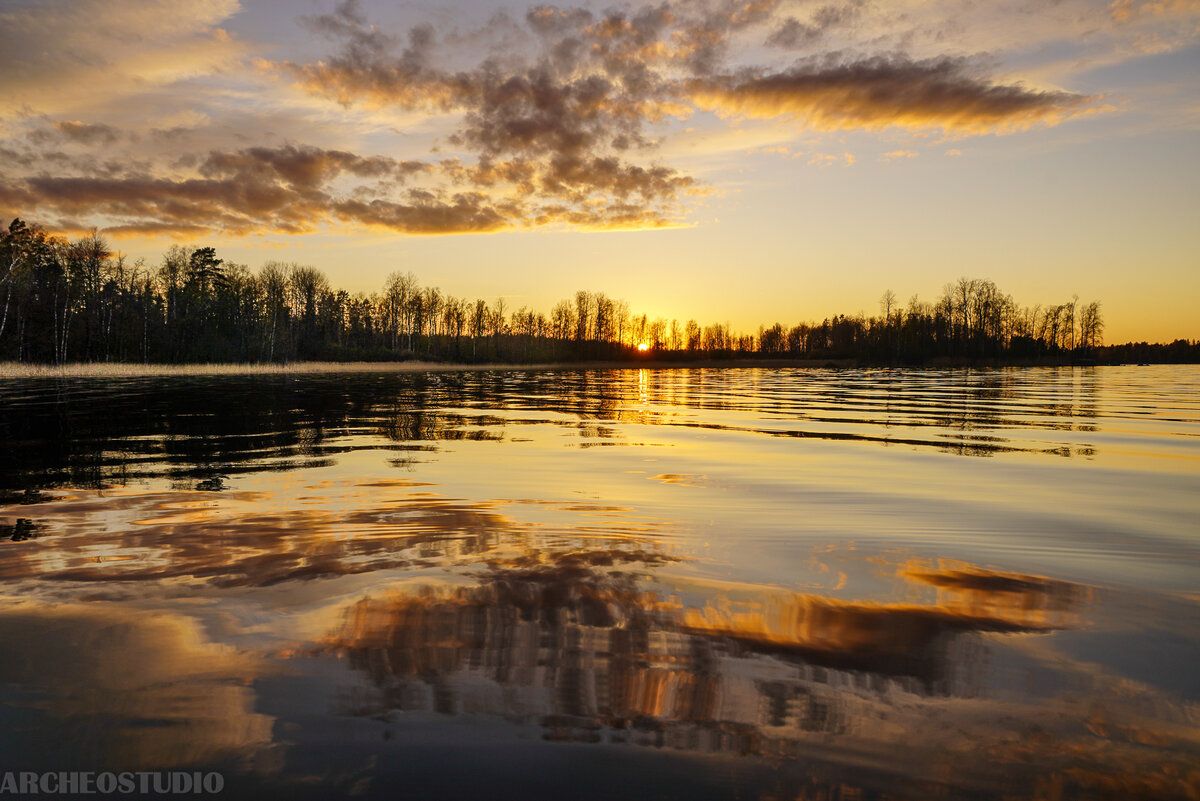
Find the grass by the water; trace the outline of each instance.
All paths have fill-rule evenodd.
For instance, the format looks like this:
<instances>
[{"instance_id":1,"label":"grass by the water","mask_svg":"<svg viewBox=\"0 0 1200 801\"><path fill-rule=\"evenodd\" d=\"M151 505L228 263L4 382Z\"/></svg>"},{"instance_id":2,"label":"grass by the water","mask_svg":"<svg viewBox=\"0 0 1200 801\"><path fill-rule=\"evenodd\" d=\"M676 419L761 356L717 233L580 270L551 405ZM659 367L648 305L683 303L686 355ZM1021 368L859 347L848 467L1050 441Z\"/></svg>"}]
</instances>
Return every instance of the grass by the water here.
<instances>
[{"instance_id":1,"label":"grass by the water","mask_svg":"<svg viewBox=\"0 0 1200 801\"><path fill-rule=\"evenodd\" d=\"M85 378L169 376L284 374L382 372L403 372L467 370L495 368L495 365L452 365L418 361L398 362L298 362L283 364L274 363L154 364L110 363L78 363L63 365L42 365L0 361L0 378L76 377Z\"/></svg>"},{"instance_id":2,"label":"grass by the water","mask_svg":"<svg viewBox=\"0 0 1200 801\"><path fill-rule=\"evenodd\" d=\"M832 367L844 368L856 366L851 359L823 360L777 359L690 359L686 360L640 358L626 361L589 361L558 363L503 363L459 364L422 361L370 362L298 362L283 364L269 363L158 364L112 363L75 363L64 365L41 365L0 361L0 378L111 378L165 376L247 375L389 372L532 370L651 369L746 368L804 367L809 368Z\"/></svg>"}]
</instances>

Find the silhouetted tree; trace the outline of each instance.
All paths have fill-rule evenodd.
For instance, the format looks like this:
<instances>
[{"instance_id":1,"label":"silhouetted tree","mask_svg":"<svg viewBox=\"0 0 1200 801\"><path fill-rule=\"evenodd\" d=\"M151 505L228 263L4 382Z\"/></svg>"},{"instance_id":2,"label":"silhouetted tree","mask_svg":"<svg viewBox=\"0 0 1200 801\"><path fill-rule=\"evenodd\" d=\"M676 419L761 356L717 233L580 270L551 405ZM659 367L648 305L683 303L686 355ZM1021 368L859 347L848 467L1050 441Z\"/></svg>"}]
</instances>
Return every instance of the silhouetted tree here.
<instances>
[{"instance_id":1,"label":"silhouetted tree","mask_svg":"<svg viewBox=\"0 0 1200 801\"><path fill-rule=\"evenodd\" d=\"M1196 346L1185 340L1156 346L1140 343L1104 348L1101 304L1079 302L1021 307L990 280L964 277L947 284L936 304L923 303L915 294L904 307L889 288L880 296L879 317L834 315L818 323L760 325L754 334L734 330L728 322L704 325L631 313L627 302L585 289L553 305L548 316L525 305L510 314L504 299L469 302L420 283L412 272L390 274L378 295L354 294L332 287L323 272L309 266L267 262L256 274L244 265L225 263L212 247L171 246L153 271L140 261L130 264L96 231L68 242L16 217L0 235L0 359L62 363L72 360L205 361L284 361L300 358L422 358L486 360L619 357L644 342L659 353L792 357L814 359L846 358L877 362L919 363L936 357L1033 359L1112 355L1149 360L1193 357ZM471 336L470 355L465 354L463 335Z\"/></svg>"}]
</instances>

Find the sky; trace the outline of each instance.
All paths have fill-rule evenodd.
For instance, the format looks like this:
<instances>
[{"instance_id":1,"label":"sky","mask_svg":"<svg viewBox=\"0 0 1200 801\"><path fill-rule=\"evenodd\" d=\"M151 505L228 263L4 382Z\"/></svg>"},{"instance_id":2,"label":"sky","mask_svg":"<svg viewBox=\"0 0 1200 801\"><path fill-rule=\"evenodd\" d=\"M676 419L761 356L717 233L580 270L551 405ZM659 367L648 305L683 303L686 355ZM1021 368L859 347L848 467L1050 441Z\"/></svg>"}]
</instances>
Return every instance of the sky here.
<instances>
[{"instance_id":1,"label":"sky","mask_svg":"<svg viewBox=\"0 0 1200 801\"><path fill-rule=\"evenodd\" d=\"M269 260L316 266L349 292L376 292L398 270L449 293L543 311L580 289L600 291L654 317L728 323L740 330L878 310L883 291L933 302L958 277L989 278L1023 305L1101 301L1108 342L1200 337L1200 0L930 0L705 0L557 5L356 0L4 0L0 5L0 212L73 236L97 227L126 258L155 266L170 245L215 246L219 257L256 269Z\"/></svg>"}]
</instances>

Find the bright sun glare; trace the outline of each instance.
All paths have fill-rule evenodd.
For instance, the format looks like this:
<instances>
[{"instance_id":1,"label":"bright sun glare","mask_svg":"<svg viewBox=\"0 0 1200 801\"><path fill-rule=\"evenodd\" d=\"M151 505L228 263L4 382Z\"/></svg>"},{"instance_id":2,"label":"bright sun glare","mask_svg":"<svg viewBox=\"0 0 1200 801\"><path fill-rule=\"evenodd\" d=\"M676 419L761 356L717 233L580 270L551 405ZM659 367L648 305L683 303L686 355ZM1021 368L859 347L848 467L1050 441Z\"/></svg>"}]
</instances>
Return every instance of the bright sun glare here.
<instances>
[{"instance_id":1,"label":"bright sun glare","mask_svg":"<svg viewBox=\"0 0 1200 801\"><path fill-rule=\"evenodd\" d=\"M638 351L648 351L650 346L646 343L640 343L637 347Z\"/></svg>"}]
</instances>

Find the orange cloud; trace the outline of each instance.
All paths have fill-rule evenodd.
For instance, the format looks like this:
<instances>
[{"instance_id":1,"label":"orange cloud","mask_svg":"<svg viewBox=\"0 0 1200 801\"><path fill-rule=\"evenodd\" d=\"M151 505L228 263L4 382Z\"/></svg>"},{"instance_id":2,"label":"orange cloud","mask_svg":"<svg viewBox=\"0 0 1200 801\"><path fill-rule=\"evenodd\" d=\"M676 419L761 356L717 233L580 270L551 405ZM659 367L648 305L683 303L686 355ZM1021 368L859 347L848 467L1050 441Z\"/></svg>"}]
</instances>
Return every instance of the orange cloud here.
<instances>
[{"instance_id":1,"label":"orange cloud","mask_svg":"<svg viewBox=\"0 0 1200 801\"><path fill-rule=\"evenodd\" d=\"M807 162L809 166L826 167L831 166L840 162L845 166L852 166L855 162L855 158L852 153L847 152L840 155L822 153L818 152L813 154Z\"/></svg>"},{"instance_id":2,"label":"orange cloud","mask_svg":"<svg viewBox=\"0 0 1200 801\"><path fill-rule=\"evenodd\" d=\"M1064 92L1031 90L1018 85L996 85L967 74L965 62L956 58L919 61L883 57L834 64L800 67L782 72L697 79L687 82L688 93L698 107L723 115L764 118L789 117L799 118L807 127L824 130L860 128L874 130L895 126L913 129L936 129L975 134L1017 131L1039 123L1051 125L1081 112L1093 98Z\"/></svg>"},{"instance_id":3,"label":"orange cloud","mask_svg":"<svg viewBox=\"0 0 1200 801\"><path fill-rule=\"evenodd\" d=\"M1115 0L1108 7L1112 18L1119 23L1124 23L1140 16L1160 16L1173 13L1187 13L1200 11L1200 0Z\"/></svg>"}]
</instances>

